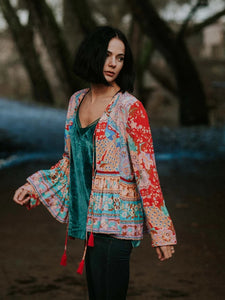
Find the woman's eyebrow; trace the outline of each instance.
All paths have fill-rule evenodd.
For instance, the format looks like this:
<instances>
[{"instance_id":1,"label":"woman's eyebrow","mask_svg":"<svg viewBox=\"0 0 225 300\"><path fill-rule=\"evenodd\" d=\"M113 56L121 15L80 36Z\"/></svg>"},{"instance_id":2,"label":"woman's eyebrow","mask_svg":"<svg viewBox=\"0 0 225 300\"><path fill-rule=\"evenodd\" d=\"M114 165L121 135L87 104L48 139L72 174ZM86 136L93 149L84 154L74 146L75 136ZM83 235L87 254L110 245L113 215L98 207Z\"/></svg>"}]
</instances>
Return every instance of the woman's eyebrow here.
<instances>
[{"instance_id":1,"label":"woman's eyebrow","mask_svg":"<svg viewBox=\"0 0 225 300\"><path fill-rule=\"evenodd\" d=\"M125 53L120 53L118 54L116 55L118 56L125 56ZM110 50L107 50L107 53L113 54L112 53Z\"/></svg>"}]
</instances>

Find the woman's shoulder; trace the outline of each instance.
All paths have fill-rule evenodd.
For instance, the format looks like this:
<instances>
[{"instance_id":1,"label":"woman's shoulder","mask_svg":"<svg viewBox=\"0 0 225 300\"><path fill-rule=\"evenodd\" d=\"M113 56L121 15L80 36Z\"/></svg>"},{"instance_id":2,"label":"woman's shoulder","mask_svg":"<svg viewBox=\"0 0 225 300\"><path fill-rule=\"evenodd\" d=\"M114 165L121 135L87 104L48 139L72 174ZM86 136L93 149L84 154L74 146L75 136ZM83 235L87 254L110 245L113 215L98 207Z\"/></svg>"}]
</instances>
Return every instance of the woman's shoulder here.
<instances>
[{"instance_id":1,"label":"woman's shoulder","mask_svg":"<svg viewBox=\"0 0 225 300\"><path fill-rule=\"evenodd\" d=\"M76 101L76 100L80 98L80 96L84 95L89 89L90 88L85 88L80 90L79 90L73 93L71 97L70 98L70 102Z\"/></svg>"},{"instance_id":2,"label":"woman's shoulder","mask_svg":"<svg viewBox=\"0 0 225 300\"><path fill-rule=\"evenodd\" d=\"M79 104L79 101L82 97L89 89L87 88L83 89L77 91L73 94L72 95L70 98L69 102L69 106L68 109L74 108L75 106Z\"/></svg>"},{"instance_id":3,"label":"woman's shoulder","mask_svg":"<svg viewBox=\"0 0 225 300\"><path fill-rule=\"evenodd\" d=\"M133 107L143 107L143 105L140 100L139 100L133 95L128 92L123 92L125 93L121 93L120 104L120 105L128 111Z\"/></svg>"},{"instance_id":4,"label":"woman's shoulder","mask_svg":"<svg viewBox=\"0 0 225 300\"><path fill-rule=\"evenodd\" d=\"M80 101L85 94L88 90L88 88L84 89L83 89L75 92L70 98L67 111L67 119L71 118L72 117L73 117L74 112L77 108L80 102Z\"/></svg>"}]
</instances>

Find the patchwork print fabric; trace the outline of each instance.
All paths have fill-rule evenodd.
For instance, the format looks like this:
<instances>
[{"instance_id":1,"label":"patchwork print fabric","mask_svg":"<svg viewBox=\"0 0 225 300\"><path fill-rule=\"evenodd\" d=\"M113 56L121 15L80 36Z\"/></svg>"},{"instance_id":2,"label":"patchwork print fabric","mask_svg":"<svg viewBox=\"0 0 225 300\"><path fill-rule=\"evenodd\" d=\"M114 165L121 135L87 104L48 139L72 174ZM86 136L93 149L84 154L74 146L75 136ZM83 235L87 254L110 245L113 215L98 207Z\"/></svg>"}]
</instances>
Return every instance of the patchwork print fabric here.
<instances>
[{"instance_id":1,"label":"patchwork print fabric","mask_svg":"<svg viewBox=\"0 0 225 300\"><path fill-rule=\"evenodd\" d=\"M128 93L118 93L108 106L96 127L94 136L96 149L96 155L91 192L87 220L87 231L109 233L118 238L137 240L142 239L145 227L151 235L153 247L171 244L176 244L176 238L174 228L166 207L161 189L155 162L152 138L147 115L143 105L135 97ZM32 199L30 205L35 207L38 201L42 202L56 219L61 222L68 222L69 184L70 130L73 123L75 113L83 97L89 89L85 89L76 93L71 97L68 110L65 129L65 152L62 159L49 170L38 171L27 179L34 187L38 195L38 200Z\"/></svg>"}]
</instances>

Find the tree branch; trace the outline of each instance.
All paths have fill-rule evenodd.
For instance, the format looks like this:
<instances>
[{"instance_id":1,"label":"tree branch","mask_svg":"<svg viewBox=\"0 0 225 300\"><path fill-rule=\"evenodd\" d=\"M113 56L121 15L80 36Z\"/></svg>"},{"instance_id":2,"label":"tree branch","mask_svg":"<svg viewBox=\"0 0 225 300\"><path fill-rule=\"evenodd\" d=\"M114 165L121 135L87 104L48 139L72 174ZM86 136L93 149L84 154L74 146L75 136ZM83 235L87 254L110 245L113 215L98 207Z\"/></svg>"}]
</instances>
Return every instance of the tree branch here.
<instances>
[{"instance_id":1,"label":"tree branch","mask_svg":"<svg viewBox=\"0 0 225 300\"><path fill-rule=\"evenodd\" d=\"M12 6L11 5L9 0L0 0L0 6L3 14L9 26L9 28L13 34L16 40L18 39L20 34L22 31L23 30L29 30L29 27L24 26L21 24L19 19ZM32 31L28 31L30 32L28 33L32 35Z\"/></svg>"},{"instance_id":2,"label":"tree branch","mask_svg":"<svg viewBox=\"0 0 225 300\"><path fill-rule=\"evenodd\" d=\"M196 13L200 6L199 7L199 2L196 2L196 3L191 9L189 13L183 23L177 35L177 37L178 39L183 38L185 32L191 19L192 19L195 13Z\"/></svg>"},{"instance_id":3,"label":"tree branch","mask_svg":"<svg viewBox=\"0 0 225 300\"><path fill-rule=\"evenodd\" d=\"M204 28L214 23L221 17L225 15L225 7L223 10L213 15L206 19L201 23L194 25L186 29L185 34L186 37L190 36L199 32Z\"/></svg>"}]
</instances>

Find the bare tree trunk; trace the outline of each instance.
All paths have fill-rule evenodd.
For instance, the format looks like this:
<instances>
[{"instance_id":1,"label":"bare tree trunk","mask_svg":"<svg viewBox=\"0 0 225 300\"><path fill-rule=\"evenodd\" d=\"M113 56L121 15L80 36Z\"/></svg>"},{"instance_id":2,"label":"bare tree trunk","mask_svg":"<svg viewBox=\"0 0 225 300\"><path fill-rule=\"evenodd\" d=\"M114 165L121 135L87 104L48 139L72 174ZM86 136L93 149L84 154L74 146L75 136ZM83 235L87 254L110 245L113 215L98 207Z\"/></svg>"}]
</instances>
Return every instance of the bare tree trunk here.
<instances>
[{"instance_id":1,"label":"bare tree trunk","mask_svg":"<svg viewBox=\"0 0 225 300\"><path fill-rule=\"evenodd\" d=\"M82 40L84 36L93 30L97 25L95 21L92 16L90 8L86 0L63 0L63 23L64 35L66 39L71 53L75 53L75 50Z\"/></svg>"},{"instance_id":2,"label":"bare tree trunk","mask_svg":"<svg viewBox=\"0 0 225 300\"><path fill-rule=\"evenodd\" d=\"M30 12L35 25L40 33L41 36L46 47L57 77L58 77L64 92L69 97L75 90L80 88L81 86L79 79L76 79L72 72L72 58L62 34L60 27L59 27L51 10L44 0L33 1L25 0L25 2Z\"/></svg>"},{"instance_id":3,"label":"bare tree trunk","mask_svg":"<svg viewBox=\"0 0 225 300\"><path fill-rule=\"evenodd\" d=\"M150 1L140 0L130 0L129 3L135 18L140 25L142 29L153 41L156 47L164 57L172 69L175 75L177 81L179 101L180 101L180 112L179 116L181 124L186 126L195 125L205 125L209 124L208 111L206 104L206 98L201 80L200 79L198 72L183 39L177 39L176 35L160 17Z\"/></svg>"},{"instance_id":4,"label":"bare tree trunk","mask_svg":"<svg viewBox=\"0 0 225 300\"><path fill-rule=\"evenodd\" d=\"M33 38L33 34L32 27L28 25L26 26L21 25L16 13L8 0L0 0L1 9L5 18L7 22L11 33L15 42L17 48L23 61L25 67L30 79L33 93L35 100L40 101L38 102L52 103L54 102L52 93L49 84L39 60L39 56L35 48Z\"/></svg>"},{"instance_id":5,"label":"bare tree trunk","mask_svg":"<svg viewBox=\"0 0 225 300\"><path fill-rule=\"evenodd\" d=\"M143 96L141 91L142 81L142 77L139 71L138 64L139 64L139 60L138 60L141 50L143 39L143 35L139 25L135 20L132 20L131 26L130 26L128 35L131 48L132 49L133 57L136 69L135 92L136 91L139 96L141 96L141 98L144 105L145 103L145 99L144 101Z\"/></svg>"},{"instance_id":6,"label":"bare tree trunk","mask_svg":"<svg viewBox=\"0 0 225 300\"><path fill-rule=\"evenodd\" d=\"M92 16L91 11L86 0L67 0L67 2L70 2L70 6L74 14L79 21L79 25L84 34L87 34L93 30L97 25L95 21Z\"/></svg>"},{"instance_id":7,"label":"bare tree trunk","mask_svg":"<svg viewBox=\"0 0 225 300\"><path fill-rule=\"evenodd\" d=\"M63 33L69 49L70 53L75 53L75 51L83 38L84 34L80 26L76 13L74 13L74 9L73 4L71 0L63 0Z\"/></svg>"},{"instance_id":8,"label":"bare tree trunk","mask_svg":"<svg viewBox=\"0 0 225 300\"><path fill-rule=\"evenodd\" d=\"M135 90L140 97L143 104L145 106L148 99L149 93L144 86L143 78L145 73L148 69L149 62L152 52L152 47L151 42L148 37L147 39L144 35L138 23L134 20L133 20L131 25L130 28L129 35L129 39L134 59L136 72Z\"/></svg>"}]
</instances>

